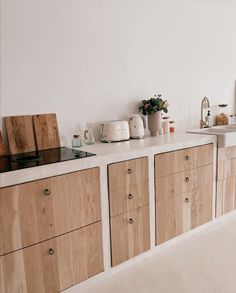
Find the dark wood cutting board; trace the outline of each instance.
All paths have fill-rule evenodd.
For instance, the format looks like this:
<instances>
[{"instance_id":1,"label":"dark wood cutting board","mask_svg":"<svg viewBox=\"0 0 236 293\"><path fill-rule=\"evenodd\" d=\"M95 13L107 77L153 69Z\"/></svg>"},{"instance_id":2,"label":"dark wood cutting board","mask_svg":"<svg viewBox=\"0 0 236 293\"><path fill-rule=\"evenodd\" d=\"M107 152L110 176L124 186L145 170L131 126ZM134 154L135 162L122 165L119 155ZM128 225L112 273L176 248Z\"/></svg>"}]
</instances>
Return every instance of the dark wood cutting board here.
<instances>
[{"instance_id":1,"label":"dark wood cutting board","mask_svg":"<svg viewBox=\"0 0 236 293\"><path fill-rule=\"evenodd\" d=\"M7 149L3 142L3 140L2 135L0 130L0 156L3 156L7 154Z\"/></svg>"},{"instance_id":2,"label":"dark wood cutting board","mask_svg":"<svg viewBox=\"0 0 236 293\"><path fill-rule=\"evenodd\" d=\"M30 115L26 115L22 116L12 116L6 117L4 118L5 122L7 135L8 139L10 154L16 154L34 151L36 150L35 138L34 137L33 125L32 116Z\"/></svg>"},{"instance_id":3,"label":"dark wood cutting board","mask_svg":"<svg viewBox=\"0 0 236 293\"><path fill-rule=\"evenodd\" d=\"M60 147L60 140L57 122L56 114L55 113L52 113L48 114L43 114L33 115L33 122L35 134L36 146L38 150L42 150L56 148Z\"/></svg>"}]
</instances>

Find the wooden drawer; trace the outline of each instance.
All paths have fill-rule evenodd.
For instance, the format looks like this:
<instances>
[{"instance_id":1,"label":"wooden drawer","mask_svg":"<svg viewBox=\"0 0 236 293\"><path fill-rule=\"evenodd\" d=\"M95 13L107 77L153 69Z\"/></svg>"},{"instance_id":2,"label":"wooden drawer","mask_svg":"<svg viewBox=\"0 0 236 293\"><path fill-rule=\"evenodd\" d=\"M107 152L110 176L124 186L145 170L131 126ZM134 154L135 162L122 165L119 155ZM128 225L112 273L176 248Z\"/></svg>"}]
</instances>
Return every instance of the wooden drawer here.
<instances>
[{"instance_id":1,"label":"wooden drawer","mask_svg":"<svg viewBox=\"0 0 236 293\"><path fill-rule=\"evenodd\" d=\"M229 160L219 161L218 163L218 167L217 178L218 180L222 180L226 179L230 177L236 176L236 158L233 158Z\"/></svg>"},{"instance_id":2,"label":"wooden drawer","mask_svg":"<svg viewBox=\"0 0 236 293\"><path fill-rule=\"evenodd\" d=\"M188 170L164 177L160 177L156 178L156 200L158 201L163 200L176 194L185 193L190 191L212 183L213 167L211 164L206 166L202 167L191 170Z\"/></svg>"},{"instance_id":3,"label":"wooden drawer","mask_svg":"<svg viewBox=\"0 0 236 293\"><path fill-rule=\"evenodd\" d=\"M50 238L79 228L95 222L101 220L99 168L94 168L82 171L23 184L1 189L0 198L0 255L25 247Z\"/></svg>"},{"instance_id":4,"label":"wooden drawer","mask_svg":"<svg viewBox=\"0 0 236 293\"><path fill-rule=\"evenodd\" d=\"M110 219L111 237L112 264L114 266L119 264L141 253L150 249L150 225L149 210L149 206L145 206L124 214L114 217Z\"/></svg>"},{"instance_id":5,"label":"wooden drawer","mask_svg":"<svg viewBox=\"0 0 236 293\"><path fill-rule=\"evenodd\" d=\"M148 179L148 158L146 157L142 157L144 158L140 158L121 162L112 164L111 163L108 167L109 183L109 191L111 192L118 189L127 187L139 184L142 182L146 182Z\"/></svg>"},{"instance_id":6,"label":"wooden drawer","mask_svg":"<svg viewBox=\"0 0 236 293\"><path fill-rule=\"evenodd\" d=\"M32 246L0 257L0 293L56 293L65 289L102 271L103 271L102 236L101 222L99 222L64 235Z\"/></svg>"},{"instance_id":7,"label":"wooden drawer","mask_svg":"<svg viewBox=\"0 0 236 293\"><path fill-rule=\"evenodd\" d=\"M172 196L163 201L156 202L156 231L157 239L156 244L162 243L196 227L211 220L212 218L212 185L207 185L203 187L184 194Z\"/></svg>"},{"instance_id":8,"label":"wooden drawer","mask_svg":"<svg viewBox=\"0 0 236 293\"><path fill-rule=\"evenodd\" d=\"M148 185L148 181L144 181L142 184L129 186L126 187L121 189L115 190L109 193L110 215L112 217L132 210L142 206L148 205L149 201Z\"/></svg>"},{"instance_id":9,"label":"wooden drawer","mask_svg":"<svg viewBox=\"0 0 236 293\"><path fill-rule=\"evenodd\" d=\"M155 171L156 177L166 176L175 173L180 172L207 165L212 164L213 160L213 144L210 144L197 147L180 150L161 154L155 155Z\"/></svg>"}]
</instances>

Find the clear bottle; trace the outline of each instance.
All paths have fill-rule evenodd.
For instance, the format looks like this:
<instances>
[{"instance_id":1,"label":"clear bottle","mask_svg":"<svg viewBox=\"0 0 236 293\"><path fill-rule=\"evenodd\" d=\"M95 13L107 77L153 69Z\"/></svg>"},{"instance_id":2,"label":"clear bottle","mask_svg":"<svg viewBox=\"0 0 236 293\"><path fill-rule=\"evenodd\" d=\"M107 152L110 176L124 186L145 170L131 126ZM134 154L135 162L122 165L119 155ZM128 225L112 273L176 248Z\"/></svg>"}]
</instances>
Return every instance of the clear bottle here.
<instances>
[{"instance_id":1,"label":"clear bottle","mask_svg":"<svg viewBox=\"0 0 236 293\"><path fill-rule=\"evenodd\" d=\"M81 147L82 145L82 140L80 136L80 135L75 134L74 136L73 134L72 143L72 147Z\"/></svg>"}]
</instances>

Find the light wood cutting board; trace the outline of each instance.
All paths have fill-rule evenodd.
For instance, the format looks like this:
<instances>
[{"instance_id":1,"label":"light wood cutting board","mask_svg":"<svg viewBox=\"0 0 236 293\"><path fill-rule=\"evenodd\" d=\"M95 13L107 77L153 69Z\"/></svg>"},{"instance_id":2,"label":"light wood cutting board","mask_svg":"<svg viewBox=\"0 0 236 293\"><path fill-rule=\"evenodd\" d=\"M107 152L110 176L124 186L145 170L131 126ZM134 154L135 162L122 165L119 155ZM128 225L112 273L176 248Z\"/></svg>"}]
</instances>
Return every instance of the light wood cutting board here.
<instances>
[{"instance_id":1,"label":"light wood cutting board","mask_svg":"<svg viewBox=\"0 0 236 293\"><path fill-rule=\"evenodd\" d=\"M60 140L57 122L56 114L55 113L52 113L48 114L43 114L33 115L33 122L35 134L36 146L38 150L42 150L56 148L60 147Z\"/></svg>"},{"instance_id":2,"label":"light wood cutting board","mask_svg":"<svg viewBox=\"0 0 236 293\"><path fill-rule=\"evenodd\" d=\"M34 137L33 125L32 116L30 115L26 115L22 116L12 116L6 117L4 118L5 122L8 140L9 146L10 154L16 154L34 151L36 150L35 138Z\"/></svg>"}]
</instances>

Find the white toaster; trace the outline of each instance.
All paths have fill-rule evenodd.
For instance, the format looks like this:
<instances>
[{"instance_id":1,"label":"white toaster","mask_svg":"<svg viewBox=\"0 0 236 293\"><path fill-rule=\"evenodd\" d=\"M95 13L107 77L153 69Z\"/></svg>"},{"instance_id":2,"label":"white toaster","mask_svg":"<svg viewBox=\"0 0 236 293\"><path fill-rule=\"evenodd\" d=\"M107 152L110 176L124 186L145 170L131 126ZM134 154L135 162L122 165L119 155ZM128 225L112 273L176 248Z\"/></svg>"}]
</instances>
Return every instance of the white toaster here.
<instances>
[{"instance_id":1,"label":"white toaster","mask_svg":"<svg viewBox=\"0 0 236 293\"><path fill-rule=\"evenodd\" d=\"M122 141L129 140L130 136L130 132L129 125L128 121L124 120L117 120L113 121L110 121L104 122L100 124L100 138L101 142L118 142Z\"/></svg>"}]
</instances>

